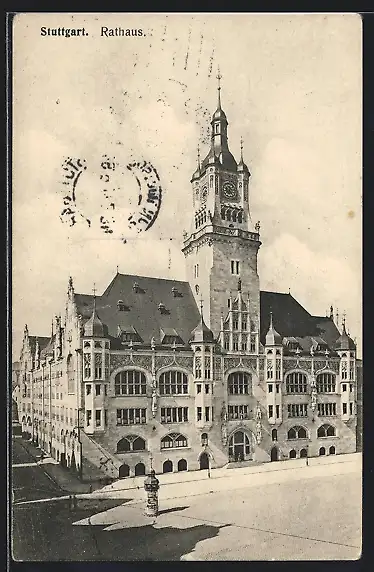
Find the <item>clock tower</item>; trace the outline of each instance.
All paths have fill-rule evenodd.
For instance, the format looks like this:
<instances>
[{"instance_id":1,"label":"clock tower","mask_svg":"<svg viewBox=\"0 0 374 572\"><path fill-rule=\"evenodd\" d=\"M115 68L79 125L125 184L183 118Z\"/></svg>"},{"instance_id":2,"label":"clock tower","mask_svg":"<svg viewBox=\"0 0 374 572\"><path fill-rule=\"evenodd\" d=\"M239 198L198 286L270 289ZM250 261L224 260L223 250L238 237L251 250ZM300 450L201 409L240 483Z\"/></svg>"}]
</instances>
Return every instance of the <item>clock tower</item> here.
<instances>
[{"instance_id":1,"label":"clock tower","mask_svg":"<svg viewBox=\"0 0 374 572\"><path fill-rule=\"evenodd\" d=\"M210 148L205 158L201 162L199 150L197 168L191 179L193 198L193 214L190 232L185 234L182 251L185 255L187 267L187 275L197 303L203 302L206 322L217 339L221 331L222 318L226 318L230 305L238 293L238 280L240 284L241 296L246 298L252 326L259 330L259 278L257 272L257 256L260 245L259 234L259 223L253 228L249 206L249 188L250 172L243 159L243 141L241 141L241 152L238 164L228 147L228 123L226 115L221 106L221 77L218 72L218 105L211 121L211 139Z\"/></svg>"}]
</instances>

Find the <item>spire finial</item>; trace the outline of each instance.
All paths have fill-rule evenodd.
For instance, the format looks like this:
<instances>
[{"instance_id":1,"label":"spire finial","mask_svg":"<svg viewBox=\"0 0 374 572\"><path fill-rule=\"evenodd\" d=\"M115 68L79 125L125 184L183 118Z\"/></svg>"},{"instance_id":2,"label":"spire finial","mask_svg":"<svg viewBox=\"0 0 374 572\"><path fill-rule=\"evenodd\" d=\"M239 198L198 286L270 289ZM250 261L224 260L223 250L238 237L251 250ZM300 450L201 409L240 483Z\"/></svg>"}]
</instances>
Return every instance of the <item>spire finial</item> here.
<instances>
[{"instance_id":1,"label":"spire finial","mask_svg":"<svg viewBox=\"0 0 374 572\"><path fill-rule=\"evenodd\" d=\"M200 302L200 310L201 316L203 319L203 299L201 295Z\"/></svg>"},{"instance_id":2,"label":"spire finial","mask_svg":"<svg viewBox=\"0 0 374 572\"><path fill-rule=\"evenodd\" d=\"M117 264L116 269L116 274L120 273L119 272L119 267Z\"/></svg>"},{"instance_id":3,"label":"spire finial","mask_svg":"<svg viewBox=\"0 0 374 572\"><path fill-rule=\"evenodd\" d=\"M221 86L220 81L222 78L222 74L221 76L219 65L218 68L218 72L216 77L218 81L218 107L220 110L221 106L221 96L220 98Z\"/></svg>"},{"instance_id":4,"label":"spire finial","mask_svg":"<svg viewBox=\"0 0 374 572\"><path fill-rule=\"evenodd\" d=\"M331 304L330 309L330 319L333 319L334 316L333 311L333 307Z\"/></svg>"},{"instance_id":5,"label":"spire finial","mask_svg":"<svg viewBox=\"0 0 374 572\"><path fill-rule=\"evenodd\" d=\"M240 142L240 156L242 163L243 161L243 138L241 135Z\"/></svg>"},{"instance_id":6,"label":"spire finial","mask_svg":"<svg viewBox=\"0 0 374 572\"><path fill-rule=\"evenodd\" d=\"M200 147L198 144L197 149L197 154L198 166L199 171L201 167L200 162Z\"/></svg>"},{"instance_id":7,"label":"spire finial","mask_svg":"<svg viewBox=\"0 0 374 572\"><path fill-rule=\"evenodd\" d=\"M271 310L270 312L270 322L269 329L273 328L273 314Z\"/></svg>"},{"instance_id":8,"label":"spire finial","mask_svg":"<svg viewBox=\"0 0 374 572\"><path fill-rule=\"evenodd\" d=\"M93 296L93 308L95 312L96 309L96 290L95 283L93 283L93 290L92 288Z\"/></svg>"}]
</instances>

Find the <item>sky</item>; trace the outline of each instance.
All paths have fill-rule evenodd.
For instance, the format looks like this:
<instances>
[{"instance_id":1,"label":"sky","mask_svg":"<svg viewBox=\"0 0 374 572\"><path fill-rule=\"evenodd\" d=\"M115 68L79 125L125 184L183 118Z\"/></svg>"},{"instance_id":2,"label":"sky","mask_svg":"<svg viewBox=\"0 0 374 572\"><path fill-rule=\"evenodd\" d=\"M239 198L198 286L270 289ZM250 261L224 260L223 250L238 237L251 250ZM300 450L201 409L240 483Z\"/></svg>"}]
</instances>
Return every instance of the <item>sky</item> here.
<instances>
[{"instance_id":1,"label":"sky","mask_svg":"<svg viewBox=\"0 0 374 572\"><path fill-rule=\"evenodd\" d=\"M203 156L208 152L209 123L217 101L217 71L220 67L222 106L228 117L229 148L238 160L242 136L245 160L251 172L250 203L252 221L261 221L261 243L258 260L261 290L289 292L312 314L324 316L333 304L339 329L344 312L347 326L361 353L362 333L361 277L362 171L362 97L361 18L353 14L44 14L16 15L13 32L12 298L13 359L18 359L25 323L32 335L50 335L52 315L64 314L69 275L73 277L76 292L101 294L117 272L186 280L184 258L181 249L183 229L189 229L192 212L191 174L196 170L198 145ZM158 171L163 199L158 215L150 230L129 229L127 219L137 209L138 189L134 174L125 168L131 161L147 161ZM87 166L76 183L76 224L61 216L68 187L64 163L68 157ZM40 28L85 28L86 37L41 36ZM113 160L117 168L111 172L109 196L103 197L102 160L105 155ZM143 30L143 36L101 37L101 27ZM114 217L112 234L102 232L99 216Z\"/></svg>"}]
</instances>

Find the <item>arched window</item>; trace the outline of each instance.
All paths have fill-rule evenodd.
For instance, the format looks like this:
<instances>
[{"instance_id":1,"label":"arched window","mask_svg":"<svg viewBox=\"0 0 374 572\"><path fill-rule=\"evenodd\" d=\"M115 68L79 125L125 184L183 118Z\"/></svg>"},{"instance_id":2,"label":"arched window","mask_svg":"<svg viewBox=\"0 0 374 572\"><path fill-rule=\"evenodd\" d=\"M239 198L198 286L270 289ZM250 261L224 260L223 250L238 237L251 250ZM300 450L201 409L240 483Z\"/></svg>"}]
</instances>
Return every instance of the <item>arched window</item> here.
<instances>
[{"instance_id":1,"label":"arched window","mask_svg":"<svg viewBox=\"0 0 374 572\"><path fill-rule=\"evenodd\" d=\"M316 380L316 388L318 393L334 393L336 390L336 381L335 374L329 372L325 372L317 375Z\"/></svg>"},{"instance_id":2,"label":"arched window","mask_svg":"<svg viewBox=\"0 0 374 572\"><path fill-rule=\"evenodd\" d=\"M319 454L320 456L324 456L326 452L324 447L321 447L319 450Z\"/></svg>"},{"instance_id":3,"label":"arched window","mask_svg":"<svg viewBox=\"0 0 374 572\"><path fill-rule=\"evenodd\" d=\"M307 377L305 373L299 372L293 372L288 374L286 378L286 393L307 393Z\"/></svg>"},{"instance_id":4,"label":"arched window","mask_svg":"<svg viewBox=\"0 0 374 572\"><path fill-rule=\"evenodd\" d=\"M145 444L146 446L145 440L141 437L134 435L129 435L122 438L117 444L117 452L120 453L145 450Z\"/></svg>"},{"instance_id":5,"label":"arched window","mask_svg":"<svg viewBox=\"0 0 374 572\"><path fill-rule=\"evenodd\" d=\"M173 370L161 373L159 380L159 389L160 395L169 395L188 394L188 377L184 372Z\"/></svg>"},{"instance_id":6,"label":"arched window","mask_svg":"<svg viewBox=\"0 0 374 572\"><path fill-rule=\"evenodd\" d=\"M120 466L119 471L119 478L123 478L128 477L130 473L130 469L128 465L126 464L124 464Z\"/></svg>"},{"instance_id":7,"label":"arched window","mask_svg":"<svg viewBox=\"0 0 374 572\"><path fill-rule=\"evenodd\" d=\"M231 210L227 209L226 212L226 219L227 221L231 221Z\"/></svg>"},{"instance_id":8,"label":"arched window","mask_svg":"<svg viewBox=\"0 0 374 572\"><path fill-rule=\"evenodd\" d=\"M288 432L288 439L303 439L307 438L307 433L305 427L295 426L291 428L290 428Z\"/></svg>"},{"instance_id":9,"label":"arched window","mask_svg":"<svg viewBox=\"0 0 374 572\"><path fill-rule=\"evenodd\" d=\"M145 475L145 465L143 463L139 463L135 465L135 476Z\"/></svg>"},{"instance_id":10,"label":"arched window","mask_svg":"<svg viewBox=\"0 0 374 572\"><path fill-rule=\"evenodd\" d=\"M169 460L168 460L163 463L163 473L173 472L173 463Z\"/></svg>"},{"instance_id":11,"label":"arched window","mask_svg":"<svg viewBox=\"0 0 374 572\"><path fill-rule=\"evenodd\" d=\"M238 223L242 223L242 218L243 216L241 212L238 213L237 221L238 219Z\"/></svg>"},{"instance_id":12,"label":"arched window","mask_svg":"<svg viewBox=\"0 0 374 572\"><path fill-rule=\"evenodd\" d=\"M277 429L273 429L272 432L272 441L277 441Z\"/></svg>"},{"instance_id":13,"label":"arched window","mask_svg":"<svg viewBox=\"0 0 374 572\"><path fill-rule=\"evenodd\" d=\"M201 445L204 446L208 445L208 434L206 433L202 433L201 436Z\"/></svg>"},{"instance_id":14,"label":"arched window","mask_svg":"<svg viewBox=\"0 0 374 572\"><path fill-rule=\"evenodd\" d=\"M329 454L332 455L334 455L336 452L336 450L334 446L330 446L329 450Z\"/></svg>"},{"instance_id":15,"label":"arched window","mask_svg":"<svg viewBox=\"0 0 374 572\"><path fill-rule=\"evenodd\" d=\"M296 454L296 449L295 451L294 449L290 451L289 454L289 458L291 459L295 459L297 455Z\"/></svg>"},{"instance_id":16,"label":"arched window","mask_svg":"<svg viewBox=\"0 0 374 572\"><path fill-rule=\"evenodd\" d=\"M187 469L187 461L184 459L180 459L178 462L178 471L186 471Z\"/></svg>"},{"instance_id":17,"label":"arched window","mask_svg":"<svg viewBox=\"0 0 374 572\"><path fill-rule=\"evenodd\" d=\"M247 460L250 455L250 441L248 435L242 431L237 431L229 438L229 457L236 461L240 461Z\"/></svg>"},{"instance_id":18,"label":"arched window","mask_svg":"<svg viewBox=\"0 0 374 572\"><path fill-rule=\"evenodd\" d=\"M232 221L235 222L237 221L237 215L236 211L233 211L232 216Z\"/></svg>"},{"instance_id":19,"label":"arched window","mask_svg":"<svg viewBox=\"0 0 374 572\"><path fill-rule=\"evenodd\" d=\"M115 395L146 395L146 377L144 373L140 371L136 370L126 370L118 373L115 377Z\"/></svg>"},{"instance_id":20,"label":"arched window","mask_svg":"<svg viewBox=\"0 0 374 572\"><path fill-rule=\"evenodd\" d=\"M251 374L246 372L238 371L229 374L228 379L228 390L229 394L233 395L242 394L251 394Z\"/></svg>"},{"instance_id":21,"label":"arched window","mask_svg":"<svg viewBox=\"0 0 374 572\"><path fill-rule=\"evenodd\" d=\"M300 458L306 458L307 456L307 449L304 448L300 450Z\"/></svg>"},{"instance_id":22,"label":"arched window","mask_svg":"<svg viewBox=\"0 0 374 572\"><path fill-rule=\"evenodd\" d=\"M331 425L327 424L323 424L325 425L320 426L317 431L317 437L321 438L335 436L335 428Z\"/></svg>"},{"instance_id":23,"label":"arched window","mask_svg":"<svg viewBox=\"0 0 374 572\"><path fill-rule=\"evenodd\" d=\"M161 439L161 449L176 448L188 447L188 443L186 437L178 433L169 433L171 434L167 435Z\"/></svg>"}]
</instances>

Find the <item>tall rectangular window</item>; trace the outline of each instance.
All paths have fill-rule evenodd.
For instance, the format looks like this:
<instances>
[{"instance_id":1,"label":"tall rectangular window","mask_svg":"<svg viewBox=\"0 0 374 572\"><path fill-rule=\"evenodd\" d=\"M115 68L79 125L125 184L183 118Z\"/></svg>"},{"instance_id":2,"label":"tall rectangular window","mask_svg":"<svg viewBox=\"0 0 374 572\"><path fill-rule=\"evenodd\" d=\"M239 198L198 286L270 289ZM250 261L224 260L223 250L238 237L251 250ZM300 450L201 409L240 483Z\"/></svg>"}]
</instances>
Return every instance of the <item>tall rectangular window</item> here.
<instances>
[{"instance_id":1,"label":"tall rectangular window","mask_svg":"<svg viewBox=\"0 0 374 572\"><path fill-rule=\"evenodd\" d=\"M101 388L100 384L96 384L95 387L95 395L98 396L101 394Z\"/></svg>"},{"instance_id":2,"label":"tall rectangular window","mask_svg":"<svg viewBox=\"0 0 374 572\"><path fill-rule=\"evenodd\" d=\"M343 414L347 414L347 403L343 403L342 406L342 408Z\"/></svg>"},{"instance_id":3,"label":"tall rectangular window","mask_svg":"<svg viewBox=\"0 0 374 572\"><path fill-rule=\"evenodd\" d=\"M280 418L280 406L278 405L276 405L276 418Z\"/></svg>"},{"instance_id":4,"label":"tall rectangular window","mask_svg":"<svg viewBox=\"0 0 374 572\"><path fill-rule=\"evenodd\" d=\"M235 275L239 275L240 273L240 262L236 260L231 260L231 274Z\"/></svg>"},{"instance_id":5,"label":"tall rectangular window","mask_svg":"<svg viewBox=\"0 0 374 572\"><path fill-rule=\"evenodd\" d=\"M350 409L350 415L353 415L353 404L351 401L349 405Z\"/></svg>"},{"instance_id":6,"label":"tall rectangular window","mask_svg":"<svg viewBox=\"0 0 374 572\"><path fill-rule=\"evenodd\" d=\"M92 416L92 411L90 410L86 410L86 424L87 426L91 424Z\"/></svg>"},{"instance_id":7,"label":"tall rectangular window","mask_svg":"<svg viewBox=\"0 0 374 572\"><path fill-rule=\"evenodd\" d=\"M205 421L208 422L210 421L210 409L209 407L205 407Z\"/></svg>"},{"instance_id":8,"label":"tall rectangular window","mask_svg":"<svg viewBox=\"0 0 374 572\"><path fill-rule=\"evenodd\" d=\"M205 384L205 393L208 394L210 393L210 388L209 384Z\"/></svg>"},{"instance_id":9,"label":"tall rectangular window","mask_svg":"<svg viewBox=\"0 0 374 572\"><path fill-rule=\"evenodd\" d=\"M90 395L91 393L91 384L86 384L86 395Z\"/></svg>"},{"instance_id":10,"label":"tall rectangular window","mask_svg":"<svg viewBox=\"0 0 374 572\"><path fill-rule=\"evenodd\" d=\"M102 426L101 425L101 409L97 409L95 412L95 421L96 427Z\"/></svg>"},{"instance_id":11,"label":"tall rectangular window","mask_svg":"<svg viewBox=\"0 0 374 572\"><path fill-rule=\"evenodd\" d=\"M108 411L106 408L104 411L104 425L107 426L108 424Z\"/></svg>"},{"instance_id":12,"label":"tall rectangular window","mask_svg":"<svg viewBox=\"0 0 374 572\"><path fill-rule=\"evenodd\" d=\"M343 383L345 384L342 384L342 391L345 392L347 391L347 384Z\"/></svg>"},{"instance_id":13,"label":"tall rectangular window","mask_svg":"<svg viewBox=\"0 0 374 572\"><path fill-rule=\"evenodd\" d=\"M201 407L197 407L197 421L201 421L202 419L202 409Z\"/></svg>"},{"instance_id":14,"label":"tall rectangular window","mask_svg":"<svg viewBox=\"0 0 374 572\"><path fill-rule=\"evenodd\" d=\"M273 392L273 384L268 384L268 392L271 393Z\"/></svg>"},{"instance_id":15,"label":"tall rectangular window","mask_svg":"<svg viewBox=\"0 0 374 572\"><path fill-rule=\"evenodd\" d=\"M270 405L268 407L268 414L269 418L273 417L273 407L274 406Z\"/></svg>"}]
</instances>

